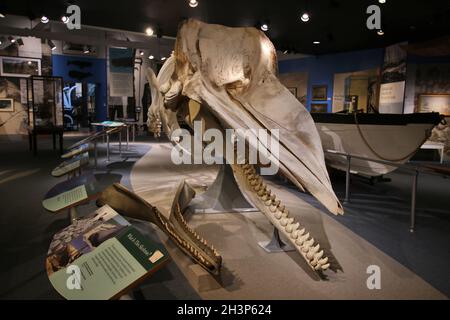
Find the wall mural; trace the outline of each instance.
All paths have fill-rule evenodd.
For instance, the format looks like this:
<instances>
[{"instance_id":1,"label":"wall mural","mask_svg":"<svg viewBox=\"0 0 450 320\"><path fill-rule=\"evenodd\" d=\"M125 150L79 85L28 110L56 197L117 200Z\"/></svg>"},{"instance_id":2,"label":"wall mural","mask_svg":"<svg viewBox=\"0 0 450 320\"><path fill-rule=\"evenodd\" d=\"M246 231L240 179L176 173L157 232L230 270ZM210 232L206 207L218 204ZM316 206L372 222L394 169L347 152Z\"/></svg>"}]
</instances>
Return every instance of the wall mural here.
<instances>
[{"instance_id":1,"label":"wall mural","mask_svg":"<svg viewBox=\"0 0 450 320\"><path fill-rule=\"evenodd\" d=\"M416 71L414 101L415 112L439 112L445 115L450 116L450 64L416 64ZM446 117L446 123L444 123L439 125L434 128L430 140L443 143L445 144L445 151L447 155L450 155L450 117Z\"/></svg>"},{"instance_id":2,"label":"wall mural","mask_svg":"<svg viewBox=\"0 0 450 320\"><path fill-rule=\"evenodd\" d=\"M27 111L26 98L26 81L24 78L6 77L2 77L0 80L0 135L5 135L26 134L27 116L26 109Z\"/></svg>"}]
</instances>

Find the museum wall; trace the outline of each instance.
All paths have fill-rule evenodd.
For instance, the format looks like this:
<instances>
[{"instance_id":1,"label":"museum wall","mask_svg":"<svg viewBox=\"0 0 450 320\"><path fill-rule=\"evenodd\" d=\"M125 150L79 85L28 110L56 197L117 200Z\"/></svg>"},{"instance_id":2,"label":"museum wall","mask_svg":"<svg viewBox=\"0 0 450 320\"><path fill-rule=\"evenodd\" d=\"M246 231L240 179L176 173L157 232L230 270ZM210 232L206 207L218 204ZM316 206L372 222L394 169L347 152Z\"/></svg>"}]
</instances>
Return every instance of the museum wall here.
<instances>
[{"instance_id":1,"label":"museum wall","mask_svg":"<svg viewBox=\"0 0 450 320\"><path fill-rule=\"evenodd\" d=\"M19 138L19 135L27 134L27 117L26 86L24 78L9 76L0 76L0 99L5 99L12 102L11 108L0 110L0 136L7 136L11 139ZM6 49L0 50L0 56L6 56L42 59L42 47L40 39L29 37L22 37L23 45L19 46L15 46L11 49ZM44 67L43 63L40 68Z\"/></svg>"},{"instance_id":2,"label":"museum wall","mask_svg":"<svg viewBox=\"0 0 450 320\"><path fill-rule=\"evenodd\" d=\"M64 82L77 82L96 83L98 92L95 103L97 107L96 110L96 121L103 121L107 119L107 81L106 60L101 58L85 57L53 54L52 58L53 66L53 75L63 77ZM78 66L80 61L83 67Z\"/></svg>"},{"instance_id":3,"label":"museum wall","mask_svg":"<svg viewBox=\"0 0 450 320\"><path fill-rule=\"evenodd\" d=\"M384 49L374 49L370 50L366 50L318 56L302 58L300 59L279 61L279 70L280 76L287 73L308 73L307 97L305 107L311 111L311 104L321 103L326 104L327 112L332 112L333 83L335 74L340 73L348 73L379 68L382 65L384 57ZM312 94L313 86L322 86L327 85L327 97L326 101L316 101L312 100Z\"/></svg>"}]
</instances>

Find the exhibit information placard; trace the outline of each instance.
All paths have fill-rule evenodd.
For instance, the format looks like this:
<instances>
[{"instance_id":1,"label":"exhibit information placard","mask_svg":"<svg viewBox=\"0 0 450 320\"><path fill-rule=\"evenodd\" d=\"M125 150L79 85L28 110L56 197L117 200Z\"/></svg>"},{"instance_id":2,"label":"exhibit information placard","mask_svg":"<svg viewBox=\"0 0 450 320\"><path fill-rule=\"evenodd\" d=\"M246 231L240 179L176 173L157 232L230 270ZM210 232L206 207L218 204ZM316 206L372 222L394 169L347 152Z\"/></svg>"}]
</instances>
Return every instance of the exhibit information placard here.
<instances>
[{"instance_id":1,"label":"exhibit information placard","mask_svg":"<svg viewBox=\"0 0 450 320\"><path fill-rule=\"evenodd\" d=\"M126 293L127 289L135 285L142 279L159 269L168 261L168 254L162 246L154 243L148 239L132 226L122 217L109 206L104 206L96 211L93 215L79 221L55 235L50 247L46 262L46 266L49 279L55 289L66 299L110 299L119 297Z\"/></svg>"}]
</instances>

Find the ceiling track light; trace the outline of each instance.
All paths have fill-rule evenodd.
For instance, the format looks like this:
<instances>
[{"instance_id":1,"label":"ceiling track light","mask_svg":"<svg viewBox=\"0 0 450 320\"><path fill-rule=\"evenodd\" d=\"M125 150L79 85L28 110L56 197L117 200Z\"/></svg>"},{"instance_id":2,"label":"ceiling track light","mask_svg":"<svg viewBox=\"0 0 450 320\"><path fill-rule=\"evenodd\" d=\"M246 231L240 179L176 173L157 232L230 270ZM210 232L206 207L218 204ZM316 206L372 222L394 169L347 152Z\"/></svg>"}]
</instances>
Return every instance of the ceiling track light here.
<instances>
[{"instance_id":1,"label":"ceiling track light","mask_svg":"<svg viewBox=\"0 0 450 320\"><path fill-rule=\"evenodd\" d=\"M5 15L1 13L0 14L0 18L5 18Z\"/></svg>"},{"instance_id":2,"label":"ceiling track light","mask_svg":"<svg viewBox=\"0 0 450 320\"><path fill-rule=\"evenodd\" d=\"M189 0L189 6L193 8L197 7L199 3L197 0Z\"/></svg>"},{"instance_id":3,"label":"ceiling track light","mask_svg":"<svg viewBox=\"0 0 450 320\"><path fill-rule=\"evenodd\" d=\"M40 23L47 24L49 22L49 18L47 16L43 15L40 20L42 22Z\"/></svg>"},{"instance_id":4,"label":"ceiling track light","mask_svg":"<svg viewBox=\"0 0 450 320\"><path fill-rule=\"evenodd\" d=\"M16 41L16 39L11 36L9 36L8 39L10 42L11 43L15 43Z\"/></svg>"},{"instance_id":5,"label":"ceiling track light","mask_svg":"<svg viewBox=\"0 0 450 320\"><path fill-rule=\"evenodd\" d=\"M144 55L144 51L141 50L139 54L141 55L139 56L143 56Z\"/></svg>"},{"instance_id":6,"label":"ceiling track light","mask_svg":"<svg viewBox=\"0 0 450 320\"><path fill-rule=\"evenodd\" d=\"M377 32L377 33L379 36L383 36L384 35L384 31L381 29L380 28Z\"/></svg>"},{"instance_id":7,"label":"ceiling track light","mask_svg":"<svg viewBox=\"0 0 450 320\"><path fill-rule=\"evenodd\" d=\"M164 55L161 59L161 61L165 61L167 59Z\"/></svg>"},{"instance_id":8,"label":"ceiling track light","mask_svg":"<svg viewBox=\"0 0 450 320\"><path fill-rule=\"evenodd\" d=\"M304 12L301 16L301 21L306 22L308 22L310 19L310 15L306 12Z\"/></svg>"},{"instance_id":9,"label":"ceiling track light","mask_svg":"<svg viewBox=\"0 0 450 320\"><path fill-rule=\"evenodd\" d=\"M320 43L320 41L313 41L314 46L315 45L319 45Z\"/></svg>"},{"instance_id":10,"label":"ceiling track light","mask_svg":"<svg viewBox=\"0 0 450 320\"><path fill-rule=\"evenodd\" d=\"M56 49L56 45L49 39L47 42L47 43L52 51Z\"/></svg>"},{"instance_id":11,"label":"ceiling track light","mask_svg":"<svg viewBox=\"0 0 450 320\"><path fill-rule=\"evenodd\" d=\"M65 24L67 24L69 21L69 17L65 15L64 14L61 18L61 21Z\"/></svg>"},{"instance_id":12,"label":"ceiling track light","mask_svg":"<svg viewBox=\"0 0 450 320\"><path fill-rule=\"evenodd\" d=\"M148 58L151 60L154 60L155 57L152 55L151 54Z\"/></svg>"},{"instance_id":13,"label":"ceiling track light","mask_svg":"<svg viewBox=\"0 0 450 320\"><path fill-rule=\"evenodd\" d=\"M86 45L84 47L83 53L85 54L89 54L91 52L90 48Z\"/></svg>"},{"instance_id":14,"label":"ceiling track light","mask_svg":"<svg viewBox=\"0 0 450 320\"><path fill-rule=\"evenodd\" d=\"M381 4L385 4L386 2L386 0L379 0L377 1Z\"/></svg>"},{"instance_id":15,"label":"ceiling track light","mask_svg":"<svg viewBox=\"0 0 450 320\"><path fill-rule=\"evenodd\" d=\"M147 28L146 28L145 32L147 36L151 36L155 33L154 32L153 28L149 27Z\"/></svg>"}]
</instances>

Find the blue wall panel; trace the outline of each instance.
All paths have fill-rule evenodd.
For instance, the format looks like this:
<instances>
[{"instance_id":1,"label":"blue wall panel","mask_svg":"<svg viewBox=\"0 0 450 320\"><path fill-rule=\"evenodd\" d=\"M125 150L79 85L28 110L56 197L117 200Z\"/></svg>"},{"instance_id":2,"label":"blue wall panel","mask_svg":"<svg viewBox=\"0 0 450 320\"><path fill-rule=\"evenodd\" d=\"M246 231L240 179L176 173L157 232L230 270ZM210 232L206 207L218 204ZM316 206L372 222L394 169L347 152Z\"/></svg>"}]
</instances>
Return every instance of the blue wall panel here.
<instances>
[{"instance_id":1,"label":"blue wall panel","mask_svg":"<svg viewBox=\"0 0 450 320\"><path fill-rule=\"evenodd\" d=\"M384 57L384 49L374 49L368 50L325 55L314 57L309 57L300 59L279 61L279 73L308 72L308 78L307 105L308 110L310 110L311 99L312 95L312 86L317 85L328 85L328 90L327 94L328 98L328 112L331 112L332 108L333 87L334 73L341 73L358 71L376 68L382 66ZM317 101L321 103L325 101Z\"/></svg>"},{"instance_id":2,"label":"blue wall panel","mask_svg":"<svg viewBox=\"0 0 450 320\"><path fill-rule=\"evenodd\" d=\"M106 60L102 59L87 57L70 56L60 55L52 55L53 71L53 75L63 77L65 82L80 82L93 83L97 84L96 107L96 121L103 121L107 119L107 77ZM71 70L92 74L81 81L68 75ZM73 60L91 63L91 66L83 68L73 65L67 65L68 61L73 61Z\"/></svg>"}]
</instances>

